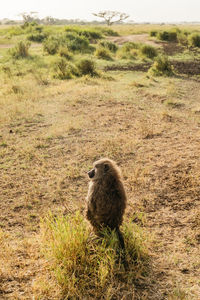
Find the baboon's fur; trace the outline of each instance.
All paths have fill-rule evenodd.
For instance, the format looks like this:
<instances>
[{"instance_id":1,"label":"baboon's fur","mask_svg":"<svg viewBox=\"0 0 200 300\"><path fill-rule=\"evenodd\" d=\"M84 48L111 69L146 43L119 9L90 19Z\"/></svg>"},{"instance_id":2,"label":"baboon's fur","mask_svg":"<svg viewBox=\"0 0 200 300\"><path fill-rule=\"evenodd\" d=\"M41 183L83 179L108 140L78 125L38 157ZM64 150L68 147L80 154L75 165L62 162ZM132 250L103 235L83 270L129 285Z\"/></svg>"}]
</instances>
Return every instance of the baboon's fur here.
<instances>
[{"instance_id":1,"label":"baboon's fur","mask_svg":"<svg viewBox=\"0 0 200 300\"><path fill-rule=\"evenodd\" d=\"M89 183L89 186L87 198L87 206L86 217L90 222L94 230L97 234L101 229L108 226L111 230L116 229L122 249L124 246L123 236L119 230L119 227L122 223L127 200L122 179L120 170L114 161L107 158L104 158L97 161L93 164L93 168L88 174L91 179Z\"/></svg>"}]
</instances>

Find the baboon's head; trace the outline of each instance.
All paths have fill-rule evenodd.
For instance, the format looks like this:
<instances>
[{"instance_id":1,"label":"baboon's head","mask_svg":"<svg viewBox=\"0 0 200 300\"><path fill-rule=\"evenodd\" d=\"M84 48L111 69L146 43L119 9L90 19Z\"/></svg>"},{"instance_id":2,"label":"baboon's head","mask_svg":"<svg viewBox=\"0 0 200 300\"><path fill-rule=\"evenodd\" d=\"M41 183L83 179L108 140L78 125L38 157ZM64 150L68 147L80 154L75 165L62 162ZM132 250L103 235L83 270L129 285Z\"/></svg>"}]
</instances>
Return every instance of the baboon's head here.
<instances>
[{"instance_id":1,"label":"baboon's head","mask_svg":"<svg viewBox=\"0 0 200 300\"><path fill-rule=\"evenodd\" d=\"M93 167L88 173L89 178L92 180L100 180L109 176L113 176L118 177L120 173L119 169L115 163L115 162L107 158L104 158L94 162Z\"/></svg>"}]
</instances>

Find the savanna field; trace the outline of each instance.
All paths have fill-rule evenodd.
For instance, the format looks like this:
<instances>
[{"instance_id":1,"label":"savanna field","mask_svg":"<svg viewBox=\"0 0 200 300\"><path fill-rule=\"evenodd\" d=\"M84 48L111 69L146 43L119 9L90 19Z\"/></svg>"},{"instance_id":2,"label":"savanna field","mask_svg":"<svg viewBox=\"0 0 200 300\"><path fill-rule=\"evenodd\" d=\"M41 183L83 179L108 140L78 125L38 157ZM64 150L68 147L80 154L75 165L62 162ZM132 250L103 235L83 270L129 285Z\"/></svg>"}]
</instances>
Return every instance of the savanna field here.
<instances>
[{"instance_id":1,"label":"savanna field","mask_svg":"<svg viewBox=\"0 0 200 300\"><path fill-rule=\"evenodd\" d=\"M200 300L200 63L200 26L194 25L115 25L110 27L102 26L43 26L33 22L18 26L0 26L0 245L0 299L86 299L181 300ZM88 186L87 172L95 160L106 156L116 161L121 168L128 199L122 230L125 239L128 270L117 259L117 240L115 234L106 232L103 239L95 236L84 216Z\"/></svg>"}]
</instances>

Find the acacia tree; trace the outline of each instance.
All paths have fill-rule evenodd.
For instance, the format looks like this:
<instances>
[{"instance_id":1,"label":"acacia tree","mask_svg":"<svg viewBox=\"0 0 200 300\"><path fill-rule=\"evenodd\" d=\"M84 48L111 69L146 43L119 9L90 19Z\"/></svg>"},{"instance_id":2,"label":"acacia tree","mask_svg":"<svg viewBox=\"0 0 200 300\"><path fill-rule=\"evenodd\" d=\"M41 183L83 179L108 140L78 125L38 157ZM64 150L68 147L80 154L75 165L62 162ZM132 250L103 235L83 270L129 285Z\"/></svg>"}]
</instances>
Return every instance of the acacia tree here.
<instances>
[{"instance_id":1,"label":"acacia tree","mask_svg":"<svg viewBox=\"0 0 200 300\"><path fill-rule=\"evenodd\" d=\"M129 16L128 14L115 11L104 11L97 13L93 13L93 15L104 19L107 25L110 26L114 23L123 21L124 20L128 18Z\"/></svg>"},{"instance_id":2,"label":"acacia tree","mask_svg":"<svg viewBox=\"0 0 200 300\"><path fill-rule=\"evenodd\" d=\"M20 15L23 19L24 23L29 22L29 23L37 20L38 19L37 16L38 12L33 11L29 13L24 12L19 14L19 17Z\"/></svg>"}]
</instances>

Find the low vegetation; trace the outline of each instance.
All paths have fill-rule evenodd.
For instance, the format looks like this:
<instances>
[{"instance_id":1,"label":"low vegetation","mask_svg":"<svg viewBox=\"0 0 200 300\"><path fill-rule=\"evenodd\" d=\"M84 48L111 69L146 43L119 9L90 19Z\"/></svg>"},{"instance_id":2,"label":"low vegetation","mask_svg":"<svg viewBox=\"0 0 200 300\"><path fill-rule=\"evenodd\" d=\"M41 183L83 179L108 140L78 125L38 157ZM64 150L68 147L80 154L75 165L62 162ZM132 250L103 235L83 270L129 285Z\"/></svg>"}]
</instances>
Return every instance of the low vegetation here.
<instances>
[{"instance_id":1,"label":"low vegetation","mask_svg":"<svg viewBox=\"0 0 200 300\"><path fill-rule=\"evenodd\" d=\"M13 57L12 58L16 59L25 58L29 56L29 49L31 44L29 42L25 42L21 41L17 43L16 46L9 50L9 54Z\"/></svg>"},{"instance_id":2,"label":"low vegetation","mask_svg":"<svg viewBox=\"0 0 200 300\"><path fill-rule=\"evenodd\" d=\"M172 76L174 74L172 66L167 57L168 56L158 56L155 61L151 68L149 69L149 73L155 76Z\"/></svg>"},{"instance_id":3,"label":"low vegetation","mask_svg":"<svg viewBox=\"0 0 200 300\"><path fill-rule=\"evenodd\" d=\"M74 215L54 217L50 214L42 223L43 248L44 254L51 263L50 267L53 268L53 277L61 287L64 292L63 296L69 298L73 297L80 298L84 295L88 298L92 295L96 298L100 298L103 293L105 298L117 297L134 293L134 286L135 278L141 278L148 273L149 257L147 248L148 238L139 226L131 224L124 224L123 229L126 242L126 257L128 268L124 273L124 266L120 258L118 238L114 232L110 232L106 230L102 232L103 238L95 237L85 220L78 212Z\"/></svg>"},{"instance_id":4,"label":"low vegetation","mask_svg":"<svg viewBox=\"0 0 200 300\"><path fill-rule=\"evenodd\" d=\"M0 276L1 280L0 298L21 299L47 299L51 300L92 298L99 299L104 295L105 299L166 300L195 300L199 298L200 289L199 282L199 237L200 225L199 202L200 188L199 131L200 117L199 78L200 72L199 25L180 25L178 29L168 25L115 25L111 28L100 26L51 26L28 22L21 26L0 27L0 200ZM84 218L85 200L88 188L87 172L91 167L93 162L102 157L108 157L116 161L121 168L128 199L122 230L126 245L127 271L122 263L115 233L105 231L102 238L96 237Z\"/></svg>"}]
</instances>

